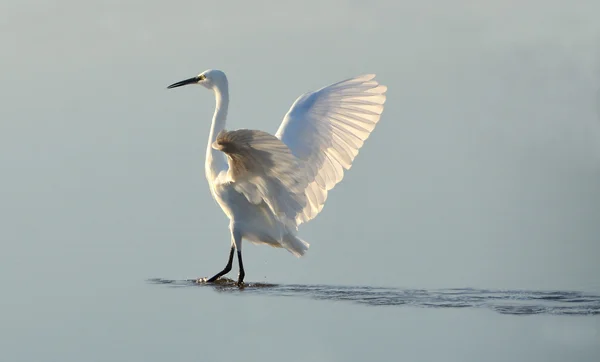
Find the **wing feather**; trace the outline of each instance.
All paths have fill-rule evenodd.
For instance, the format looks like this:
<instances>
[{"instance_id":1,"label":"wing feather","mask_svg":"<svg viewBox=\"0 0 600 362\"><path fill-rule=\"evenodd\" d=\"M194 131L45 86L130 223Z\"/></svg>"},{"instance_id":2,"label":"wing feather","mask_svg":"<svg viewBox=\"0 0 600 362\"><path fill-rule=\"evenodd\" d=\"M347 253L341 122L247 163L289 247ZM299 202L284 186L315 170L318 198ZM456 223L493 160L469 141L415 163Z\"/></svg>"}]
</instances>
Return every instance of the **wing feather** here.
<instances>
[{"instance_id":1,"label":"wing feather","mask_svg":"<svg viewBox=\"0 0 600 362\"><path fill-rule=\"evenodd\" d=\"M236 190L244 195L248 201L255 204L266 203L277 218L290 228L296 228L297 224L295 220L298 214L302 213L307 204L307 197L305 193L308 183L307 174L313 173L304 171L304 163L291 153L288 147L280 140L274 136L262 131L243 129L232 131L222 131L218 136L212 147L225 153L229 162L228 179L232 181Z\"/></svg>"},{"instance_id":2,"label":"wing feather","mask_svg":"<svg viewBox=\"0 0 600 362\"><path fill-rule=\"evenodd\" d=\"M296 100L286 115L275 136L283 142L295 156L304 162L307 180L305 191L305 207L295 216L298 224L311 220L323 209L329 191L342 180L345 170L349 170L360 149L379 121L384 108L386 87L376 82L374 74L367 74L335 83L313 92L306 93Z\"/></svg>"}]
</instances>

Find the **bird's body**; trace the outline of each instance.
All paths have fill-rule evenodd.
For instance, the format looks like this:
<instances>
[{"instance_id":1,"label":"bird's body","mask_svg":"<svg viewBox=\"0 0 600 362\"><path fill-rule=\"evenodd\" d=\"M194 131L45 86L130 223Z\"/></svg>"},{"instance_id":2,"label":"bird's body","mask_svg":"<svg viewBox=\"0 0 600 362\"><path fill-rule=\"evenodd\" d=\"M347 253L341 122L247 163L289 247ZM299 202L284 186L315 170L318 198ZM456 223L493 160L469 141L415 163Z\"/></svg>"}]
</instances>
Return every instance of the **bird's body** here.
<instances>
[{"instance_id":1,"label":"bird's body","mask_svg":"<svg viewBox=\"0 0 600 362\"><path fill-rule=\"evenodd\" d=\"M360 148L377 123L383 110L386 88L373 80L374 75L366 75L339 82L299 97L286 115L277 133L272 135L262 131L244 129L226 132L225 127L229 101L227 77L220 70L208 70L195 77L173 84L169 88L190 84L200 84L214 91L216 99L216 107L210 131L206 154L205 171L212 195L230 220L231 248L228 263L224 270L207 281L214 281L231 270L234 248L237 252L240 268L238 282L243 283L244 273L241 255L242 238L254 243L284 248L300 258L307 251L310 244L297 237L298 225L315 217L323 207L328 193L342 178L345 170L349 169Z\"/></svg>"},{"instance_id":2,"label":"bird's body","mask_svg":"<svg viewBox=\"0 0 600 362\"><path fill-rule=\"evenodd\" d=\"M257 204L251 202L241 193L236 190L234 183L224 177L221 179L217 179L213 188L213 195L219 205L230 220L230 229L233 235L238 232L240 239L236 246L237 250L241 250L241 239L245 239L256 244L266 244L275 247L284 247L295 255L300 256L308 249L308 244L295 237L295 231L290 229L276 217L270 208L264 201Z\"/></svg>"}]
</instances>

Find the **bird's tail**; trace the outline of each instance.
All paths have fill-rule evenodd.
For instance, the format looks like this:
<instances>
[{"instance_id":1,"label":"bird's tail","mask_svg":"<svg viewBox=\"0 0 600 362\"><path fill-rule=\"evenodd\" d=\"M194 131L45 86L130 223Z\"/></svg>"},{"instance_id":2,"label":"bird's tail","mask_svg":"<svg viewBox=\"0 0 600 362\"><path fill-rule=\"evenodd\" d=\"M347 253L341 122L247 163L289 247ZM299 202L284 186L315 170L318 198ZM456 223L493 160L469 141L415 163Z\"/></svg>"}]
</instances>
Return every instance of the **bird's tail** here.
<instances>
[{"instance_id":1,"label":"bird's tail","mask_svg":"<svg viewBox=\"0 0 600 362\"><path fill-rule=\"evenodd\" d=\"M310 244L294 235L289 233L283 237L281 241L281 245L297 257L302 257L309 248Z\"/></svg>"}]
</instances>

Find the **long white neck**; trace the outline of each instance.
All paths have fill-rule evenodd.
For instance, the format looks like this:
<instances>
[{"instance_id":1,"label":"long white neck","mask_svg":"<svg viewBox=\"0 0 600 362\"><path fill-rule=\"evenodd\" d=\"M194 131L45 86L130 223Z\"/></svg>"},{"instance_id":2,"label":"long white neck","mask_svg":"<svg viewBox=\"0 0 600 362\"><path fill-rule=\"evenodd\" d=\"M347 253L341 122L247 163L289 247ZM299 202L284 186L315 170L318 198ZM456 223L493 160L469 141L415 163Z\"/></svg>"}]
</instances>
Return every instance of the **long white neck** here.
<instances>
[{"instance_id":1,"label":"long white neck","mask_svg":"<svg viewBox=\"0 0 600 362\"><path fill-rule=\"evenodd\" d=\"M229 169L225 155L221 151L213 149L212 145L219 133L225 128L229 102L228 86L226 78L225 81L213 86L213 90L215 94L216 102L216 106L209 135L208 143L206 152L205 169L206 178L209 182L213 182L220 172Z\"/></svg>"}]
</instances>

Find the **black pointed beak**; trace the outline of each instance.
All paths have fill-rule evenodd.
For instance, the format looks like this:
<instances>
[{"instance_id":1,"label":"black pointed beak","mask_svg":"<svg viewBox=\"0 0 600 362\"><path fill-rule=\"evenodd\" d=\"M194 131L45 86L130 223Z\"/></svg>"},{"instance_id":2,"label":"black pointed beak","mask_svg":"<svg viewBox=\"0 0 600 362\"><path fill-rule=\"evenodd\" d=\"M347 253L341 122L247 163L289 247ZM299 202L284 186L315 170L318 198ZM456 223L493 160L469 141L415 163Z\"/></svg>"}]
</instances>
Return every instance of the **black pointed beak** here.
<instances>
[{"instance_id":1,"label":"black pointed beak","mask_svg":"<svg viewBox=\"0 0 600 362\"><path fill-rule=\"evenodd\" d=\"M177 82L168 86L167 88L169 89L178 87L191 84L195 84L199 82L199 78L197 76L178 82Z\"/></svg>"}]
</instances>

